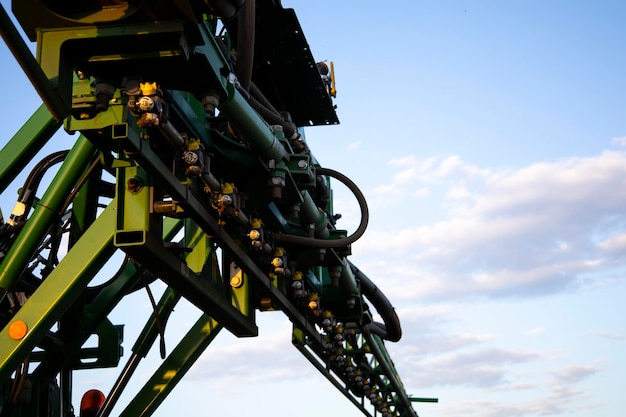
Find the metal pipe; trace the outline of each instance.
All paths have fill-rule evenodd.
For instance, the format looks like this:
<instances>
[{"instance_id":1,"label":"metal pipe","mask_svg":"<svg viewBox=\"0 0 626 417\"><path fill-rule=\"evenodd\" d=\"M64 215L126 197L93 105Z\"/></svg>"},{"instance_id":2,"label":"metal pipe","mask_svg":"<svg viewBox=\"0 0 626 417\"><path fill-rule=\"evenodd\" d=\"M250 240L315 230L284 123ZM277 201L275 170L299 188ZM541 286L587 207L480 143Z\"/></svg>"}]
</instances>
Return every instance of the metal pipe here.
<instances>
[{"instance_id":1,"label":"metal pipe","mask_svg":"<svg viewBox=\"0 0 626 417\"><path fill-rule=\"evenodd\" d=\"M173 125L170 121L159 125L159 129L175 149L183 149L185 145L185 141L183 137Z\"/></svg>"},{"instance_id":2,"label":"metal pipe","mask_svg":"<svg viewBox=\"0 0 626 417\"><path fill-rule=\"evenodd\" d=\"M318 248L337 248L349 245L359 239L365 231L369 220L369 214L365 197L355 183L346 176L336 171L327 168L317 167L316 173L322 175L326 175L338 180L348 187L354 194L359 204L361 212L361 221L356 231L350 236L343 238L325 240L281 233L273 233L270 238L277 243L287 243Z\"/></svg>"},{"instance_id":3,"label":"metal pipe","mask_svg":"<svg viewBox=\"0 0 626 417\"><path fill-rule=\"evenodd\" d=\"M327 227L328 221L326 213L319 209L308 192L306 190L301 192L301 195L303 200L300 212L301 222L307 225L312 224L314 228L314 234L316 238L323 239L327 239L329 235L329 231Z\"/></svg>"},{"instance_id":4,"label":"metal pipe","mask_svg":"<svg viewBox=\"0 0 626 417\"><path fill-rule=\"evenodd\" d=\"M279 161L288 158L287 152L268 126L264 121L252 108L240 92L235 87L231 82L227 85L228 94L228 98L220 104L219 109L223 113L236 129L249 143L252 149L260 153L263 157Z\"/></svg>"},{"instance_id":5,"label":"metal pipe","mask_svg":"<svg viewBox=\"0 0 626 417\"><path fill-rule=\"evenodd\" d=\"M63 120L69 113L69 109L53 87L25 42L3 7L0 3L0 35L3 39L38 93L53 117L58 121Z\"/></svg>"}]
</instances>

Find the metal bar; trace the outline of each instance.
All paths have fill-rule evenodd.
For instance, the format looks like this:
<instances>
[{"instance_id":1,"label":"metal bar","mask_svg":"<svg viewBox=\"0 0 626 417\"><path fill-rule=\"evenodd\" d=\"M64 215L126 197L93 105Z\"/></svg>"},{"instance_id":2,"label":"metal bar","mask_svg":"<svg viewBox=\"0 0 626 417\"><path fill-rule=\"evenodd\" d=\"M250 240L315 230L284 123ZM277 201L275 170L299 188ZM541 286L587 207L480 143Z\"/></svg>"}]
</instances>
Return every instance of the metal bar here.
<instances>
[{"instance_id":1,"label":"metal bar","mask_svg":"<svg viewBox=\"0 0 626 417\"><path fill-rule=\"evenodd\" d=\"M116 275L111 283L105 286L91 303L85 306L82 316L80 329L72 340L67 340L63 346L64 351L68 353L60 360L54 362L46 361L36 369L37 374L41 379L52 378L65 366L79 354L82 346L91 334L97 329L101 322L106 321L108 315L137 282L139 278L139 273L134 264L127 260L124 267ZM164 240L170 241L180 229L182 221L175 219L164 224Z\"/></svg>"},{"instance_id":2,"label":"metal bar","mask_svg":"<svg viewBox=\"0 0 626 417\"><path fill-rule=\"evenodd\" d=\"M220 110L228 119L254 150L260 152L263 157L277 160L288 159L288 155L283 146L273 133L267 124L250 105L245 98L237 89L235 85L237 82L233 73L226 81L222 75L223 69L229 66L214 38L203 23L199 27L205 44L196 48L196 52L203 54L214 74L212 74L216 79L221 81L221 87L226 89L226 98L217 93L221 101L218 106Z\"/></svg>"},{"instance_id":3,"label":"metal bar","mask_svg":"<svg viewBox=\"0 0 626 417\"><path fill-rule=\"evenodd\" d=\"M146 417L152 415L173 389L214 339L222 328L220 324L207 315L203 314L179 343L158 369L119 416L124 417Z\"/></svg>"},{"instance_id":4,"label":"metal bar","mask_svg":"<svg viewBox=\"0 0 626 417\"><path fill-rule=\"evenodd\" d=\"M438 403L438 398L432 398L414 397L409 397L409 400L412 402L416 402L425 403L423 402L430 403Z\"/></svg>"},{"instance_id":5,"label":"metal bar","mask_svg":"<svg viewBox=\"0 0 626 417\"><path fill-rule=\"evenodd\" d=\"M114 204L111 204L98 218L46 279L0 333L0 380L7 380L16 367L41 339L54 323L81 293L92 278L115 250L112 243L115 220ZM9 335L9 330L15 323L25 325L27 330L26 334L17 340Z\"/></svg>"},{"instance_id":6,"label":"metal bar","mask_svg":"<svg viewBox=\"0 0 626 417\"><path fill-rule=\"evenodd\" d=\"M40 96L51 114L57 121L61 121L68 115L69 111L67 107L63 102L57 92L52 86L49 80L32 54L2 5L0 3L0 34L25 73Z\"/></svg>"},{"instance_id":7,"label":"metal bar","mask_svg":"<svg viewBox=\"0 0 626 417\"><path fill-rule=\"evenodd\" d=\"M237 336L255 336L259 333L256 324L238 310L224 297L217 294L212 286L204 279L190 270L185 262L169 251L161 244L148 239L147 244L140 246L130 246L121 248L128 254L142 264L149 267L153 272L158 272L159 277L177 292L183 296L202 311L211 315Z\"/></svg>"},{"instance_id":8,"label":"metal bar","mask_svg":"<svg viewBox=\"0 0 626 417\"><path fill-rule=\"evenodd\" d=\"M132 349L132 354L127 363L118 377L105 401L97 413L97 417L106 417L110 414L135 371L141 359L145 357L159 334L156 317L152 316L147 322ZM171 313L174 307L181 297L170 288L168 287L164 292L158 304L157 313L160 319L164 322Z\"/></svg>"},{"instance_id":9,"label":"metal bar","mask_svg":"<svg viewBox=\"0 0 626 417\"><path fill-rule=\"evenodd\" d=\"M51 224L58 219L60 210L63 206L67 197L82 174L95 153L95 147L81 135L77 141L54 178L43 196L1 264L0 277L0 301L4 298L7 292L16 282L28 264L35 251L44 238Z\"/></svg>"},{"instance_id":10,"label":"metal bar","mask_svg":"<svg viewBox=\"0 0 626 417\"><path fill-rule=\"evenodd\" d=\"M0 152L0 191L4 190L24 168L24 167L41 149L61 126L61 122L55 120L50 114L45 105L41 105L3 148Z\"/></svg>"},{"instance_id":11,"label":"metal bar","mask_svg":"<svg viewBox=\"0 0 626 417\"><path fill-rule=\"evenodd\" d=\"M391 360L386 353L382 340L380 337L370 332L365 328L363 333L367 341L367 345L376 358L385 375L391 383L406 413L401 415L417 417L417 414L413 408L410 400L398 377Z\"/></svg>"},{"instance_id":12,"label":"metal bar","mask_svg":"<svg viewBox=\"0 0 626 417\"><path fill-rule=\"evenodd\" d=\"M263 157L279 161L284 159L288 159L288 155L283 146L275 136L263 119L255 112L242 95L232 84L228 84L227 89L228 93L228 97L226 101L220 104L219 109L228 119L250 144L253 150L258 151Z\"/></svg>"},{"instance_id":13,"label":"metal bar","mask_svg":"<svg viewBox=\"0 0 626 417\"><path fill-rule=\"evenodd\" d=\"M72 201L72 217L70 227L70 237L69 246L71 247L75 241L77 241L84 232L93 222L97 216L97 212L100 193L102 174L102 167L99 160L95 160L84 174L84 183L77 185L78 191L75 188L75 196Z\"/></svg>"},{"instance_id":14,"label":"metal bar","mask_svg":"<svg viewBox=\"0 0 626 417\"><path fill-rule=\"evenodd\" d=\"M143 140L134 131L129 129L127 137L117 139L127 152L132 155L133 159L138 162L171 197L182 205L189 216L209 235L213 237L218 244L230 258L235 260L244 271L267 291L275 304L284 312L297 327L302 329L315 343L322 345L321 336L314 326L308 322L307 318L273 285L270 279L238 245L235 241L217 222L212 216L183 184L177 179ZM151 263L154 258L150 258Z\"/></svg>"},{"instance_id":15,"label":"metal bar","mask_svg":"<svg viewBox=\"0 0 626 417\"><path fill-rule=\"evenodd\" d=\"M353 396L350 393L337 379L333 377L329 370L323 364L319 362L317 357L307 349L307 348L304 344L297 342L293 342L294 345L307 360L336 388L349 400L364 414L369 417L372 417L368 410Z\"/></svg>"}]
</instances>

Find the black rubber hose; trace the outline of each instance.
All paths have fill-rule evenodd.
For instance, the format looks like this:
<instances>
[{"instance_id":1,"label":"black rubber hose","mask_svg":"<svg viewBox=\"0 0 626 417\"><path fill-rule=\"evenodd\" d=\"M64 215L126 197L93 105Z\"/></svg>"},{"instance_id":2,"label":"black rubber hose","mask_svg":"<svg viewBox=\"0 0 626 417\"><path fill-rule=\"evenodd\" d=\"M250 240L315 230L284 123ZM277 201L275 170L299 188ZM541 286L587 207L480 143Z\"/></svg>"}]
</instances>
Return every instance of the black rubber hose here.
<instances>
[{"instance_id":1,"label":"black rubber hose","mask_svg":"<svg viewBox=\"0 0 626 417\"><path fill-rule=\"evenodd\" d=\"M282 126L285 137L290 138L296 134L296 127L292 124L286 121L280 113L275 109L258 88L251 83L249 92L245 90L241 84L238 88L239 93L240 92L247 102L268 125L278 125Z\"/></svg>"},{"instance_id":2,"label":"black rubber hose","mask_svg":"<svg viewBox=\"0 0 626 417\"><path fill-rule=\"evenodd\" d=\"M216 15L220 17L225 20L229 20L235 16L237 12L236 7L230 2L226 0L212 0L208 2L210 7L212 8Z\"/></svg>"},{"instance_id":3,"label":"black rubber hose","mask_svg":"<svg viewBox=\"0 0 626 417\"><path fill-rule=\"evenodd\" d=\"M22 189L18 198L21 203L24 195L27 191L31 191L32 199L44 175L50 167L64 160L69 152L69 150L61 150L53 153L47 156L39 162L36 165L29 174L23 185Z\"/></svg>"},{"instance_id":4,"label":"black rubber hose","mask_svg":"<svg viewBox=\"0 0 626 417\"><path fill-rule=\"evenodd\" d=\"M365 233L369 219L369 214L366 199L355 183L346 176L338 172L331 169L318 167L316 170L316 174L329 176L340 181L351 190L358 201L361 212L361 221L356 231L351 235L345 238L328 240L324 239L319 239L279 233L272 233L271 238L276 243L289 243L316 248L338 248L346 246L358 240Z\"/></svg>"},{"instance_id":5,"label":"black rubber hose","mask_svg":"<svg viewBox=\"0 0 626 417\"><path fill-rule=\"evenodd\" d=\"M394 308L389 300L381 290L362 272L353 264L349 262L350 267L355 276L361 282L361 290L363 294L374 306L376 310L382 317L384 323L374 322L362 326L372 333L376 334L382 338L394 342L401 340L402 332L399 318Z\"/></svg>"},{"instance_id":6,"label":"black rubber hose","mask_svg":"<svg viewBox=\"0 0 626 417\"><path fill-rule=\"evenodd\" d=\"M6 236L17 231L16 227L20 227L30 210L35 199L36 193L40 183L47 170L53 165L63 161L66 157L69 151L66 150L53 153L38 162L28 175L18 195L18 203L23 204L23 212L20 214L10 214L9 221L0 228L0 236Z\"/></svg>"},{"instance_id":7,"label":"black rubber hose","mask_svg":"<svg viewBox=\"0 0 626 417\"><path fill-rule=\"evenodd\" d=\"M238 15L237 54L236 76L244 90L249 91L252 78L254 56L255 40L256 1L257 0L246 0L245 4Z\"/></svg>"},{"instance_id":8,"label":"black rubber hose","mask_svg":"<svg viewBox=\"0 0 626 417\"><path fill-rule=\"evenodd\" d=\"M251 83L249 92L259 103L280 117L280 113L266 97L261 90L257 87L255 83Z\"/></svg>"},{"instance_id":9,"label":"black rubber hose","mask_svg":"<svg viewBox=\"0 0 626 417\"><path fill-rule=\"evenodd\" d=\"M284 116L279 112L254 83L251 83L249 92L252 99L251 104L260 115L265 118L268 123L281 125L285 134L285 137L290 138L297 134L297 128L295 124L289 120L286 120ZM258 108L254 106L260 106Z\"/></svg>"},{"instance_id":10,"label":"black rubber hose","mask_svg":"<svg viewBox=\"0 0 626 417\"><path fill-rule=\"evenodd\" d=\"M271 125L278 125L282 126L285 137L290 138L295 132L295 128L284 120L282 116L278 113L276 113L262 104L254 96L249 96L247 100L252 107L265 121L267 123Z\"/></svg>"}]
</instances>

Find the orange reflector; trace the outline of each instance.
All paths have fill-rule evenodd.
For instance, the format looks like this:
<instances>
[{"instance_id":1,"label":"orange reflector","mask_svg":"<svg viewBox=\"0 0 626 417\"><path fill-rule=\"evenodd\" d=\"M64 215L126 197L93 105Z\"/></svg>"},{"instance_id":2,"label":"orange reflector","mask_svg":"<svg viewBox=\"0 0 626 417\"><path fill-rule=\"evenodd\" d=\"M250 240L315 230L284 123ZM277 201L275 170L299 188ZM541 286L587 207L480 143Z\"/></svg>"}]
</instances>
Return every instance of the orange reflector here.
<instances>
[{"instance_id":1,"label":"orange reflector","mask_svg":"<svg viewBox=\"0 0 626 417\"><path fill-rule=\"evenodd\" d=\"M105 395L100 391L96 389L93 389L86 392L83 396L81 401L80 410L80 417L94 417L102 406L105 400Z\"/></svg>"},{"instance_id":2,"label":"orange reflector","mask_svg":"<svg viewBox=\"0 0 626 417\"><path fill-rule=\"evenodd\" d=\"M23 339L26 335L28 331L28 326L24 321L20 320L14 320L9 326L8 332L10 337L15 340L19 340Z\"/></svg>"}]
</instances>

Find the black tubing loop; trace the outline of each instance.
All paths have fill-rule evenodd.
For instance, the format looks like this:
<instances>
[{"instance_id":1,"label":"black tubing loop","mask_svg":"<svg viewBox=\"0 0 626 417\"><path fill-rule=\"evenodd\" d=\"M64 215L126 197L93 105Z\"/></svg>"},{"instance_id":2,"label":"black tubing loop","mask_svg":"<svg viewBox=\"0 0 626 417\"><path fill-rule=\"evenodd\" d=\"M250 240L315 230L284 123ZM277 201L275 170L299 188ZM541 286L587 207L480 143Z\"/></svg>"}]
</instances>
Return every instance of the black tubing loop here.
<instances>
[{"instance_id":1,"label":"black tubing loop","mask_svg":"<svg viewBox=\"0 0 626 417\"><path fill-rule=\"evenodd\" d=\"M384 339L389 341L396 342L400 340L402 336L402 331L399 318L394 308L389 300L381 290L362 272L353 264L349 262L350 267L355 276L361 282L361 290L363 294L374 306L383 319L384 323L375 322L365 325L368 331L379 336Z\"/></svg>"},{"instance_id":2,"label":"black tubing loop","mask_svg":"<svg viewBox=\"0 0 626 417\"><path fill-rule=\"evenodd\" d=\"M336 171L327 168L317 167L315 172L320 175L329 176L343 183L354 195L359 205L361 213L361 221L355 232L350 236L343 238L327 240L279 233L275 233L271 235L271 239L275 242L281 242L317 248L339 248L353 243L363 235L367 227L369 220L369 212L366 200L363 194L353 181L346 176Z\"/></svg>"}]
</instances>

